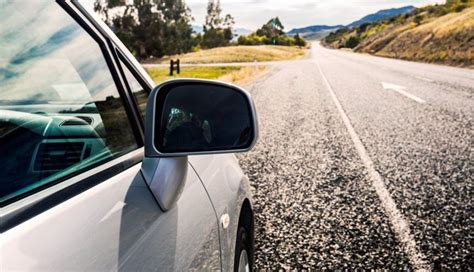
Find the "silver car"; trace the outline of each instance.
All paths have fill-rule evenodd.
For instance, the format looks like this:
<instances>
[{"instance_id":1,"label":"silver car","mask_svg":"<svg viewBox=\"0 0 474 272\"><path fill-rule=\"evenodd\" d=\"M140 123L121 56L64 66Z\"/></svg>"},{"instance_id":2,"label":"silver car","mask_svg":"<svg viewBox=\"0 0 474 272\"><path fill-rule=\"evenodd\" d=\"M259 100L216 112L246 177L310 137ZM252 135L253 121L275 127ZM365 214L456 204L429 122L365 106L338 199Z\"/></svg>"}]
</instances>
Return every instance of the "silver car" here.
<instances>
[{"instance_id":1,"label":"silver car","mask_svg":"<svg viewBox=\"0 0 474 272\"><path fill-rule=\"evenodd\" d=\"M75 1L20 1L0 0L0 198L1 208L0 271L177 271L200 270L248 271L253 269L254 218L248 181L233 153L251 150L257 139L257 123L253 103L248 93L237 87L218 82L194 80L174 80L156 86L133 57L111 31Z\"/></svg>"}]
</instances>

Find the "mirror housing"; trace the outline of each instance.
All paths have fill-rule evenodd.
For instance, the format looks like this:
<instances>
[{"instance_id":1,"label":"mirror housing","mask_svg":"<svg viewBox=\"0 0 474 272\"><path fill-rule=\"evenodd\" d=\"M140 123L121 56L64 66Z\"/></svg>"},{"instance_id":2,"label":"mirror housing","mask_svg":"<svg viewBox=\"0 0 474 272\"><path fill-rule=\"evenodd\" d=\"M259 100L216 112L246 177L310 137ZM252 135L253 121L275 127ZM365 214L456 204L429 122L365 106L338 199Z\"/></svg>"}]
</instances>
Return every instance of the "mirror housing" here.
<instances>
[{"instance_id":1,"label":"mirror housing","mask_svg":"<svg viewBox=\"0 0 474 272\"><path fill-rule=\"evenodd\" d=\"M179 79L167 81L154 88L148 99L145 121L145 157L178 157L194 155L232 153L249 151L255 145L258 135L258 127L255 106L249 93L239 87L221 82L195 79Z\"/></svg>"}]
</instances>

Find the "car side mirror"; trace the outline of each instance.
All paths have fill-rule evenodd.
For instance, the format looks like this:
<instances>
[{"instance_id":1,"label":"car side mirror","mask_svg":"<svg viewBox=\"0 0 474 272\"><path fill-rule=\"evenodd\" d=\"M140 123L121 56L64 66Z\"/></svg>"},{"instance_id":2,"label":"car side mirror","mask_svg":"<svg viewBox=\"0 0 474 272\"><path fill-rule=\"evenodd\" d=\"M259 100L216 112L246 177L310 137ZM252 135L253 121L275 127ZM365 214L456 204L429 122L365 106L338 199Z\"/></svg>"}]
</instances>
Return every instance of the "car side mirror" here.
<instances>
[{"instance_id":1,"label":"car side mirror","mask_svg":"<svg viewBox=\"0 0 474 272\"><path fill-rule=\"evenodd\" d=\"M180 79L166 82L156 87L149 96L146 113L145 128L145 157L174 157L191 155L229 153L249 151L255 145L257 137L257 121L255 109L252 99L246 91L238 87L225 83L191 79Z\"/></svg>"},{"instance_id":2,"label":"car side mirror","mask_svg":"<svg viewBox=\"0 0 474 272\"><path fill-rule=\"evenodd\" d=\"M248 151L255 145L258 135L256 114L253 102L249 94L244 90L235 86L219 82L189 79L179 79L165 82L155 88L151 93L148 99L145 121L145 157L143 161L141 170L144 178L160 207L164 211L170 210L178 200L183 189L188 172L188 155L212 154L242 152Z\"/></svg>"}]
</instances>

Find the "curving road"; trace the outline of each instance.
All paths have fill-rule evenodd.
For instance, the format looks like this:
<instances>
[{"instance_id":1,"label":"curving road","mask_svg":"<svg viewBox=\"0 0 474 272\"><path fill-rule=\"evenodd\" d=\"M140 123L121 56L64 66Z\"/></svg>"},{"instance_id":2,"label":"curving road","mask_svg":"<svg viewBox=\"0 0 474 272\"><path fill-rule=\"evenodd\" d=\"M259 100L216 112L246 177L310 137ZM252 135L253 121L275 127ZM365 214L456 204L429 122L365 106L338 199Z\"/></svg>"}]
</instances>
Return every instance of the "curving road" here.
<instances>
[{"instance_id":1,"label":"curving road","mask_svg":"<svg viewBox=\"0 0 474 272\"><path fill-rule=\"evenodd\" d=\"M261 135L258 145L251 153L239 156L242 166L249 176L254 192L257 217L257 268L262 270L277 269L363 269L469 270L474 267L473 247L474 243L473 164L474 71L464 69L381 58L342 51L325 49L315 42L310 59L274 64L272 72L249 87L255 99L260 121Z\"/></svg>"}]
</instances>

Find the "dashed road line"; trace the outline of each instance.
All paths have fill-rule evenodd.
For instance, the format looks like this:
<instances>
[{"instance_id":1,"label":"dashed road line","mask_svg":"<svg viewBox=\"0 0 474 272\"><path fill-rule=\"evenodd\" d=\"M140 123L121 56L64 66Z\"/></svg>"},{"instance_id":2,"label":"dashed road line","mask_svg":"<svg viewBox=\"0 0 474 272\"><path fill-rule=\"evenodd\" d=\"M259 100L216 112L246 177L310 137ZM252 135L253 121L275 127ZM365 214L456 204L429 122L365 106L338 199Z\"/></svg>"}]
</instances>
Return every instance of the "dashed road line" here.
<instances>
[{"instance_id":1,"label":"dashed road line","mask_svg":"<svg viewBox=\"0 0 474 272\"><path fill-rule=\"evenodd\" d=\"M420 76L416 76L414 77L420 80L422 80L428 82L434 82L434 80L424 77Z\"/></svg>"},{"instance_id":2,"label":"dashed road line","mask_svg":"<svg viewBox=\"0 0 474 272\"><path fill-rule=\"evenodd\" d=\"M382 178L375 168L374 164L349 119L330 84L329 83L318 62L315 61L320 73L337 108L347 129L360 157L367 170L373 186L379 198L387 216L397 237L409 259L410 263L415 270L420 271L431 271L430 265L426 262L426 258L420 251L412 234L408 223L398 209L385 184Z\"/></svg>"}]
</instances>

